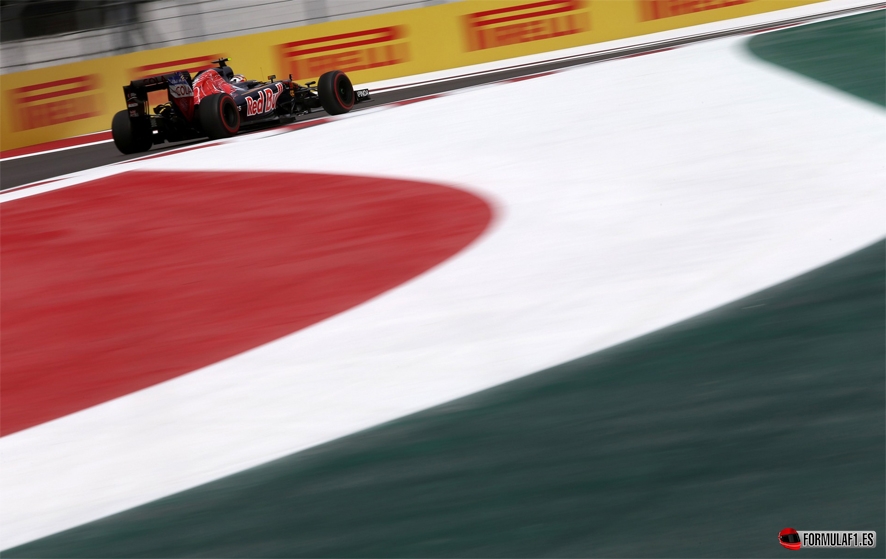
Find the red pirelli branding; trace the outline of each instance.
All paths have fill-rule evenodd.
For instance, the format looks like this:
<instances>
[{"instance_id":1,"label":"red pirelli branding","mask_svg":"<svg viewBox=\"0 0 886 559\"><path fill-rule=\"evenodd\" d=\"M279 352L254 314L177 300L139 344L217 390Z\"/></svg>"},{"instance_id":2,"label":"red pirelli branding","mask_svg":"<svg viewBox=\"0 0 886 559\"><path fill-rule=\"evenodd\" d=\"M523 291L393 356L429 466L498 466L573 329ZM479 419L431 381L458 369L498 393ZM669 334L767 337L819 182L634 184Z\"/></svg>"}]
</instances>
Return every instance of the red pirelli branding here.
<instances>
[{"instance_id":1,"label":"red pirelli branding","mask_svg":"<svg viewBox=\"0 0 886 559\"><path fill-rule=\"evenodd\" d=\"M97 116L101 114L101 104L97 92L100 86L100 76L92 74L30 85L10 90L7 94L15 113L14 126L16 131L30 130Z\"/></svg>"},{"instance_id":2,"label":"red pirelli branding","mask_svg":"<svg viewBox=\"0 0 886 559\"><path fill-rule=\"evenodd\" d=\"M463 18L467 40L467 50L474 51L536 41L591 31L590 15L585 0L546 0L468 14Z\"/></svg>"},{"instance_id":3,"label":"red pirelli branding","mask_svg":"<svg viewBox=\"0 0 886 559\"><path fill-rule=\"evenodd\" d=\"M314 38L278 45L284 68L296 79L316 77L330 70L340 70L347 72L390 66L407 62L410 60L407 26L398 25Z\"/></svg>"},{"instance_id":4,"label":"red pirelli branding","mask_svg":"<svg viewBox=\"0 0 886 559\"><path fill-rule=\"evenodd\" d=\"M164 75L177 71L185 71L190 72L192 79L197 72L217 66L211 61L226 57L225 55L217 53L182 59L171 60L132 68L130 72L130 79L135 80ZM158 105L167 101L167 95L165 91L153 91L148 94L150 106Z\"/></svg>"},{"instance_id":5,"label":"red pirelli branding","mask_svg":"<svg viewBox=\"0 0 886 559\"><path fill-rule=\"evenodd\" d=\"M750 3L755 0L638 0L638 7L641 21L648 21L684 15L688 14Z\"/></svg>"},{"instance_id":6,"label":"red pirelli branding","mask_svg":"<svg viewBox=\"0 0 886 559\"><path fill-rule=\"evenodd\" d=\"M158 76L177 71L188 71L192 75L202 70L217 66L212 61L224 57L224 55L218 54L208 54L203 56L181 59L171 60L132 68L130 74L132 80Z\"/></svg>"}]
</instances>

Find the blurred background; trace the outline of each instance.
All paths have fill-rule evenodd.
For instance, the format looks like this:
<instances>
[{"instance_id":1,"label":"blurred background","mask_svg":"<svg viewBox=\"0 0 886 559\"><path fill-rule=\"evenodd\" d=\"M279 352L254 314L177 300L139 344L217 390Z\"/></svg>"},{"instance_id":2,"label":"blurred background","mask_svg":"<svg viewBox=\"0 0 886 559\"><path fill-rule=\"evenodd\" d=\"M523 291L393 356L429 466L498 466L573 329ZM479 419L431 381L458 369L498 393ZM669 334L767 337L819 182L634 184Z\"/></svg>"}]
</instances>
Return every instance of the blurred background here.
<instances>
[{"instance_id":1,"label":"blurred background","mask_svg":"<svg viewBox=\"0 0 886 559\"><path fill-rule=\"evenodd\" d=\"M276 30L355 17L447 3L455 0L134 0L130 1L60 0L4 0L0 5L0 71L4 74L148 49L173 46L252 33Z\"/></svg>"}]
</instances>

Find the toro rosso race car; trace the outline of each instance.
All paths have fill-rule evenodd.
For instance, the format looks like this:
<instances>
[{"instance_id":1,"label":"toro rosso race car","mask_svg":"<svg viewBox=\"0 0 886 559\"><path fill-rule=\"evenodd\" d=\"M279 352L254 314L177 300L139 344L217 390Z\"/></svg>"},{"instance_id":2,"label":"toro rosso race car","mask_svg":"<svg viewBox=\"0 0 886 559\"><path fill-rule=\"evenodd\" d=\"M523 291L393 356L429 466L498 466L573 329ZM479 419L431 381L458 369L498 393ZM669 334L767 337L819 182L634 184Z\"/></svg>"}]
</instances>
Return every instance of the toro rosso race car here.
<instances>
[{"instance_id":1,"label":"toro rosso race car","mask_svg":"<svg viewBox=\"0 0 886 559\"><path fill-rule=\"evenodd\" d=\"M287 122L321 107L331 115L347 113L357 103L370 99L369 91L365 89L355 91L347 75L337 70L325 73L317 81L299 85L291 79L276 80L276 76L270 76L267 82L248 80L234 73L226 64L227 58L212 61L219 67L200 71L192 79L188 71L179 71L164 75L134 81L123 87L128 109L116 113L112 121L112 134L115 145L125 155L149 150L151 145L204 137L215 139L230 137L243 130ZM154 108L154 114L149 114L148 93L164 89L168 91L168 101Z\"/></svg>"}]
</instances>

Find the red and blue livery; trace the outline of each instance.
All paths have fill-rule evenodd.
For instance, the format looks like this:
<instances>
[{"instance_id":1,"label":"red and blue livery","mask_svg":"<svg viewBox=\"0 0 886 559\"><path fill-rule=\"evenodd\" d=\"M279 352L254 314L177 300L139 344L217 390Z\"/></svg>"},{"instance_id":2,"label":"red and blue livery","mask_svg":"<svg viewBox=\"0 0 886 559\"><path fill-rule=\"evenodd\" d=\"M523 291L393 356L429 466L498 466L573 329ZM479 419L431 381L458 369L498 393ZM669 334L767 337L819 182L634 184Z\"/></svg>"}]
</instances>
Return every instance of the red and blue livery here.
<instances>
[{"instance_id":1,"label":"red and blue livery","mask_svg":"<svg viewBox=\"0 0 886 559\"><path fill-rule=\"evenodd\" d=\"M152 145L204 137L215 139L230 137L241 131L294 121L298 116L322 109L331 115L347 113L358 103L370 100L369 89L354 90L350 80L344 72L337 70L325 73L316 81L301 85L290 79L277 80L273 75L264 83L235 74L224 58L213 61L218 67L200 71L192 78L188 70L132 81L123 88L128 109L116 113L112 121L112 135L116 146L124 155L147 151ZM149 110L148 93L167 89L168 101Z\"/></svg>"}]
</instances>

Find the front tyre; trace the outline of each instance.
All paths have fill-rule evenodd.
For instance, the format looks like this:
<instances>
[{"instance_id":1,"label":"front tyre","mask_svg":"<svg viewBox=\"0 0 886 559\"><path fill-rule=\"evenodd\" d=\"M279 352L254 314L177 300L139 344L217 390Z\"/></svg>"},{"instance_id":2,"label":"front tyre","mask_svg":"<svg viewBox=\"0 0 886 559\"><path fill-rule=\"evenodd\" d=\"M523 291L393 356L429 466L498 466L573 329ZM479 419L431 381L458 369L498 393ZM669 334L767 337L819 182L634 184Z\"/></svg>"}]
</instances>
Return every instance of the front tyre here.
<instances>
[{"instance_id":1,"label":"front tyre","mask_svg":"<svg viewBox=\"0 0 886 559\"><path fill-rule=\"evenodd\" d=\"M323 74L319 79L317 89L321 104L326 112L331 115L337 115L347 113L353 108L355 101L355 95L351 82L345 73L339 70L335 70Z\"/></svg>"},{"instance_id":2,"label":"front tyre","mask_svg":"<svg viewBox=\"0 0 886 559\"><path fill-rule=\"evenodd\" d=\"M239 131L240 123L239 111L234 100L228 93L218 93L206 97L201 100L198 109L200 125L210 139L219 139L233 136Z\"/></svg>"},{"instance_id":3,"label":"front tyre","mask_svg":"<svg viewBox=\"0 0 886 559\"><path fill-rule=\"evenodd\" d=\"M149 118L130 118L128 110L124 110L116 113L112 120L112 135L115 145L120 152L124 154L131 154L148 151L153 143L153 134Z\"/></svg>"}]
</instances>

